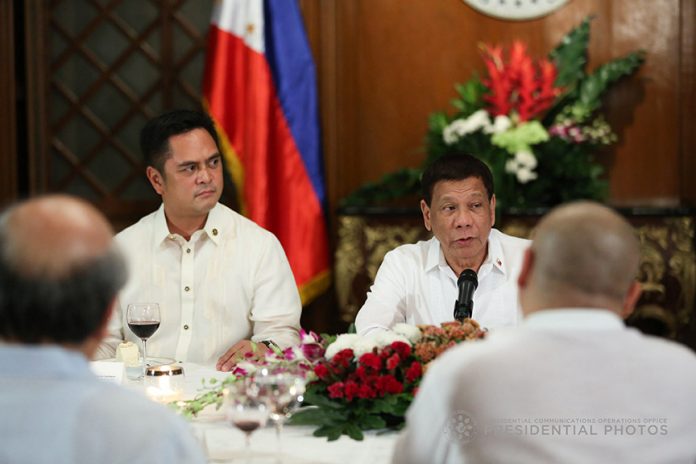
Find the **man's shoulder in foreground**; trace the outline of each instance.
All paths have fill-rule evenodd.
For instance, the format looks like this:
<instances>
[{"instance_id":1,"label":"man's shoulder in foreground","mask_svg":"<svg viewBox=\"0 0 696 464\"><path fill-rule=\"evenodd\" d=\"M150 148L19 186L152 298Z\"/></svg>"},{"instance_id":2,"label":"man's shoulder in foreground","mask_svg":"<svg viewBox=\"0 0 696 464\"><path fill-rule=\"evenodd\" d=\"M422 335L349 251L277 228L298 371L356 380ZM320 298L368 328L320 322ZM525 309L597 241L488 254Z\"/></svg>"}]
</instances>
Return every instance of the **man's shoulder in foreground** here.
<instances>
[{"instance_id":1,"label":"man's shoulder in foreground","mask_svg":"<svg viewBox=\"0 0 696 464\"><path fill-rule=\"evenodd\" d=\"M121 448L125 445L134 452L129 458L136 460L131 462L204 462L201 450L193 437L192 431L187 423L164 406L153 402L139 393L127 390L117 385L106 384L93 391L91 396L86 398L78 417L78 423L87 424L94 432L89 443L83 445L91 449L95 456L104 456L103 451L111 448L116 455L122 454Z\"/></svg>"},{"instance_id":2,"label":"man's shoulder in foreground","mask_svg":"<svg viewBox=\"0 0 696 464\"><path fill-rule=\"evenodd\" d=\"M7 376L0 384L0 401L6 423L0 422L0 462L28 462L87 463L98 462L171 463L204 462L204 457L185 422L163 406L152 402L141 394L96 378L90 371L86 361L81 354L56 347L37 347L0 346L0 363ZM40 447L27 446L32 440L42 443ZM25 434L25 430L32 430L31 437Z\"/></svg>"},{"instance_id":3,"label":"man's shoulder in foreground","mask_svg":"<svg viewBox=\"0 0 696 464\"><path fill-rule=\"evenodd\" d=\"M488 239L497 240L500 242L503 247L526 248L531 244L531 240L524 238L522 238L507 234L497 229L492 228Z\"/></svg>"}]
</instances>

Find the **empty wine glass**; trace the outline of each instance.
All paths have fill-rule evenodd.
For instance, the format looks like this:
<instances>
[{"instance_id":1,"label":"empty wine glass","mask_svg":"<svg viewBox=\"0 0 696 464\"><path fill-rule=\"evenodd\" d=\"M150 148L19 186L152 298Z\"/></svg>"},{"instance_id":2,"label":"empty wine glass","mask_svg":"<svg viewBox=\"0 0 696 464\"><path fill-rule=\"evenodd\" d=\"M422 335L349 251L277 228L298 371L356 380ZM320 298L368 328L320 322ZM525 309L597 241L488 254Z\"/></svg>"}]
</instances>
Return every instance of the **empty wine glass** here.
<instances>
[{"instance_id":1,"label":"empty wine glass","mask_svg":"<svg viewBox=\"0 0 696 464\"><path fill-rule=\"evenodd\" d=\"M143 372L147 367L147 357L146 342L156 331L160 327L161 319L159 305L156 303L134 303L127 306L127 323L130 329L135 335L141 339L143 346Z\"/></svg>"},{"instance_id":2,"label":"empty wine glass","mask_svg":"<svg viewBox=\"0 0 696 464\"><path fill-rule=\"evenodd\" d=\"M303 374L282 367L280 368L263 368L255 375L254 380L260 391L260 396L266 400L269 408L269 417L274 424L276 431L277 443L277 447L279 454L282 450L281 436L284 422L291 416L293 411L298 407L303 400L306 386L306 381Z\"/></svg>"},{"instance_id":3,"label":"empty wine glass","mask_svg":"<svg viewBox=\"0 0 696 464\"><path fill-rule=\"evenodd\" d=\"M251 452L251 436L254 431L259 428L265 426L269 415L269 409L264 399L259 396L259 388L249 379L240 379L229 386L225 391L226 416L233 426L245 433L245 449L248 456Z\"/></svg>"}]
</instances>

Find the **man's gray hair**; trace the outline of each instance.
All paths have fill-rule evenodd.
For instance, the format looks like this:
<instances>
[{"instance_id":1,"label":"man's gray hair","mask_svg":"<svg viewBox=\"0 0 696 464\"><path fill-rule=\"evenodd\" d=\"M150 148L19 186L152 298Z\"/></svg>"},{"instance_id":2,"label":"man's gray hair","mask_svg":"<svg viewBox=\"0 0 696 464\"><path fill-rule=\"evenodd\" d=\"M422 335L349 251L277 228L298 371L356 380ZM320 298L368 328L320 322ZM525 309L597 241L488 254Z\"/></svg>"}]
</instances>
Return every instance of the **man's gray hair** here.
<instances>
[{"instance_id":1,"label":"man's gray hair","mask_svg":"<svg viewBox=\"0 0 696 464\"><path fill-rule=\"evenodd\" d=\"M120 288L125 284L127 274L125 260L114 244L104 253L91 259L77 263L59 275L44 272L40 269L28 267L14 246L17 239L11 229L9 218L16 207L12 207L0 215L0 339L31 344L50 342L61 343L79 343L84 341L96 331L104 321L107 311Z\"/></svg>"}]
</instances>

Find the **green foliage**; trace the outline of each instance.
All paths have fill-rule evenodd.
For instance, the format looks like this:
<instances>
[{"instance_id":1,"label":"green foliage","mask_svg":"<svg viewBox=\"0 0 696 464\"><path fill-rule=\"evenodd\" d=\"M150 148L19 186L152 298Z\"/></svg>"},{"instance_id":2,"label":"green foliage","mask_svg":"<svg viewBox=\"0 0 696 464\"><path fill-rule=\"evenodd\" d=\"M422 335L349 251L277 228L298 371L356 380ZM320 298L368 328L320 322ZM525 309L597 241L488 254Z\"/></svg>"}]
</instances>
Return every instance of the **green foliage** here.
<instances>
[{"instance_id":1,"label":"green foliage","mask_svg":"<svg viewBox=\"0 0 696 464\"><path fill-rule=\"evenodd\" d=\"M558 70L558 74L555 82L557 86L564 87L571 91L575 87L576 83L584 77L584 69L587 62L587 50L589 41L590 23L592 18L588 17L577 27L567 34L555 48L550 52L549 57L556 65Z\"/></svg>"},{"instance_id":2,"label":"green foliage","mask_svg":"<svg viewBox=\"0 0 696 464\"><path fill-rule=\"evenodd\" d=\"M582 80L578 90L578 97L576 102L570 106L570 113L577 121L584 121L596 110L601 106L601 97L605 92L609 86L622 77L630 75L644 62L644 51L638 51L600 66L594 73Z\"/></svg>"},{"instance_id":3,"label":"green foliage","mask_svg":"<svg viewBox=\"0 0 696 464\"><path fill-rule=\"evenodd\" d=\"M202 411L210 406L214 406L216 410L222 406L223 400L223 389L227 386L237 381L237 376L231 375L222 381L213 378L206 380L201 378L202 388L203 391L192 400L180 401L170 403L169 406L184 417L189 419L195 417Z\"/></svg>"},{"instance_id":4,"label":"green foliage","mask_svg":"<svg viewBox=\"0 0 696 464\"><path fill-rule=\"evenodd\" d=\"M378 182L368 183L358 189L352 193L341 202L345 206L364 206L378 203L382 203L409 195L418 192L420 185L420 176L423 170L417 169L413 169L405 168L389 174L382 177Z\"/></svg>"},{"instance_id":5,"label":"green foliage","mask_svg":"<svg viewBox=\"0 0 696 464\"><path fill-rule=\"evenodd\" d=\"M313 434L319 437L325 437L330 441L336 440L342 435L346 435L355 440L363 440L363 431L372 430L379 430L388 428L397 429L403 427L405 413L413 398L412 394L404 393L386 396L378 401L358 399L349 405L329 399L328 394L323 386L313 384L308 387L305 396L305 403L315 406L300 410L290 418L289 423L296 425L313 425L318 427Z\"/></svg>"},{"instance_id":6,"label":"green foliage","mask_svg":"<svg viewBox=\"0 0 696 464\"><path fill-rule=\"evenodd\" d=\"M455 88L460 98L452 99L451 103L458 111L462 116L468 116L480 109L483 103L483 96L486 91L485 87L476 74L464 84L456 84Z\"/></svg>"}]
</instances>

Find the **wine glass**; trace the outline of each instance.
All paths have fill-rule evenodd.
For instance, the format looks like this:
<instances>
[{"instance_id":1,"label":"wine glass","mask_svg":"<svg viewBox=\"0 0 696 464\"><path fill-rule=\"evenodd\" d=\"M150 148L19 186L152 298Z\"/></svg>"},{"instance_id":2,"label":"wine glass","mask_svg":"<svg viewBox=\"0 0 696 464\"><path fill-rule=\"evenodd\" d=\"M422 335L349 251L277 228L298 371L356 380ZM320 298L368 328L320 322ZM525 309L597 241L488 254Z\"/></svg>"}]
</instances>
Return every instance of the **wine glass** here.
<instances>
[{"instance_id":1,"label":"wine glass","mask_svg":"<svg viewBox=\"0 0 696 464\"><path fill-rule=\"evenodd\" d=\"M229 386L225 391L226 417L233 425L245 434L245 446L246 454L249 456L251 452L251 436L254 431L259 428L265 426L269 415L268 407L264 399L259 396L260 390L250 379L246 378L237 381Z\"/></svg>"},{"instance_id":2,"label":"wine glass","mask_svg":"<svg viewBox=\"0 0 696 464\"><path fill-rule=\"evenodd\" d=\"M161 319L159 305L156 303L134 303L127 306L127 322L130 329L134 334L142 340L143 346L143 372L147 367L147 359L146 342L156 331L160 327Z\"/></svg>"},{"instance_id":3,"label":"wine glass","mask_svg":"<svg viewBox=\"0 0 696 464\"><path fill-rule=\"evenodd\" d=\"M282 450L281 436L284 422L291 416L293 411L298 407L303 400L303 396L306 388L306 381L303 374L299 373L284 367L276 368L263 368L255 375L254 380L260 390L260 396L266 400L269 408L269 417L274 424L276 431L277 443L277 447L279 454Z\"/></svg>"}]
</instances>

